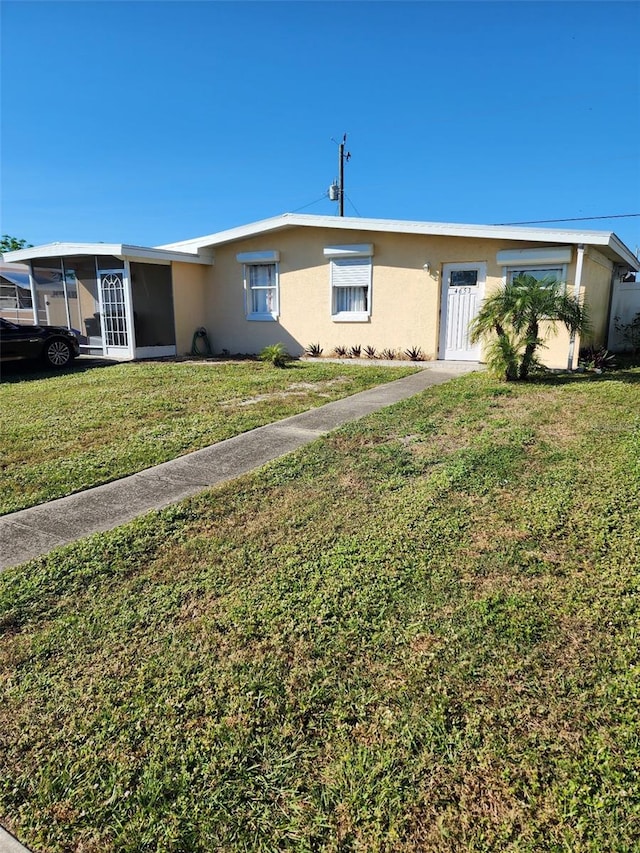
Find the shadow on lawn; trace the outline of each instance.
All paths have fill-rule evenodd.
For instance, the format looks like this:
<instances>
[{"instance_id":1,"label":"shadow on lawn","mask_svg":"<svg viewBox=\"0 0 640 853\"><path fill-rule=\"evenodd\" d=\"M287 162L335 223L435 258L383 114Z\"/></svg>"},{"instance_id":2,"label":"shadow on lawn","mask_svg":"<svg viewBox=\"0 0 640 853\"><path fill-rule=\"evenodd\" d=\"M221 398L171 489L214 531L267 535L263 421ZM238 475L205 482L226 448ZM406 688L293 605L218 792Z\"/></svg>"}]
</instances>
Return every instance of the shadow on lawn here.
<instances>
[{"instance_id":1,"label":"shadow on lawn","mask_svg":"<svg viewBox=\"0 0 640 853\"><path fill-rule=\"evenodd\" d=\"M9 362L0 366L0 383L17 383L27 381L38 380L67 375L81 373L98 368L115 366L122 363L121 362L95 357L81 357L65 368L45 368L41 362L35 361L23 361Z\"/></svg>"},{"instance_id":2,"label":"shadow on lawn","mask_svg":"<svg viewBox=\"0 0 640 853\"><path fill-rule=\"evenodd\" d=\"M16 383L81 373L98 368L112 367L125 363L109 359L89 356L81 356L66 368L47 368L38 360L9 362L0 366L0 383ZM236 361L252 361L261 364L255 356L233 357L228 358L214 357L204 359L192 358L187 359L174 357L154 360L158 363L170 361L177 363L189 363L225 364ZM297 361L291 361L282 366L281 370L304 370L304 363ZM131 364L136 362L125 362Z\"/></svg>"},{"instance_id":3,"label":"shadow on lawn","mask_svg":"<svg viewBox=\"0 0 640 853\"><path fill-rule=\"evenodd\" d=\"M528 384L533 385L557 386L589 382L602 382L613 381L634 384L640 383L640 363L610 369L600 374L591 371L567 373L547 374L534 375L529 378Z\"/></svg>"}]
</instances>

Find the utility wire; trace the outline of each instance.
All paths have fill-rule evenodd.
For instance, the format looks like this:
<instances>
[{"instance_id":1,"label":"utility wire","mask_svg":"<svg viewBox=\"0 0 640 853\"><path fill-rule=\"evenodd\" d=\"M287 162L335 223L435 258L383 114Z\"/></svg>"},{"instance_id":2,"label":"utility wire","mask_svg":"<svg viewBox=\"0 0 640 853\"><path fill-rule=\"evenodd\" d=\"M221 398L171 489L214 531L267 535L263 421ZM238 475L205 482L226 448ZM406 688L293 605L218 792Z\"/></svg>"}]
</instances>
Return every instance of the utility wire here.
<instances>
[{"instance_id":1,"label":"utility wire","mask_svg":"<svg viewBox=\"0 0 640 853\"><path fill-rule=\"evenodd\" d=\"M549 224L567 222L592 221L640 217L640 213L630 213L626 214L617 214L606 216L574 217L566 218L539 220L534 220L511 222L494 223L494 225L501 226L534 225L532 224ZM290 211L293 213L306 209L324 200L328 197L328 193L325 191L322 196L309 203ZM358 217L362 218L362 216L349 196L345 191L345 196Z\"/></svg>"},{"instance_id":2,"label":"utility wire","mask_svg":"<svg viewBox=\"0 0 640 853\"><path fill-rule=\"evenodd\" d=\"M319 198L311 202L289 212L295 213L312 206L327 198L328 194L325 190L325 193Z\"/></svg>"},{"instance_id":3,"label":"utility wire","mask_svg":"<svg viewBox=\"0 0 640 853\"><path fill-rule=\"evenodd\" d=\"M314 205L327 198L329 193L325 192L321 197L311 202L300 207L290 211L292 213L298 212ZM358 217L362 218L362 216L349 196L345 192L345 197L349 202Z\"/></svg>"},{"instance_id":4,"label":"utility wire","mask_svg":"<svg viewBox=\"0 0 640 853\"><path fill-rule=\"evenodd\" d=\"M632 213L630 214L621 214L606 216L576 217L570 218L556 219L538 220L515 222L501 223L495 223L495 225L516 225L539 224L543 224L565 222L604 220L625 218L640 217L640 213Z\"/></svg>"},{"instance_id":5,"label":"utility wire","mask_svg":"<svg viewBox=\"0 0 640 853\"><path fill-rule=\"evenodd\" d=\"M360 213L346 192L345 191L345 196L358 217L362 218Z\"/></svg>"}]
</instances>

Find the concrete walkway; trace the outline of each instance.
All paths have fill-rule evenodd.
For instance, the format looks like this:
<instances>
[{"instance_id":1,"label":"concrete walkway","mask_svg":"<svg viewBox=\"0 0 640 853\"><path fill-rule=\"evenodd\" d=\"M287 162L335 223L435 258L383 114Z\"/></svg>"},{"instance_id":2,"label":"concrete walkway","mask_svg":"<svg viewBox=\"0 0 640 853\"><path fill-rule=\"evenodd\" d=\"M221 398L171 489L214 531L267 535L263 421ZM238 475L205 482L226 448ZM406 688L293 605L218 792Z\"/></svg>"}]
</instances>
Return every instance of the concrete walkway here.
<instances>
[{"instance_id":1,"label":"concrete walkway","mask_svg":"<svg viewBox=\"0 0 640 853\"><path fill-rule=\"evenodd\" d=\"M26 847L21 843L10 833L1 826L0 827L0 853L32 853L31 849Z\"/></svg>"},{"instance_id":2,"label":"concrete walkway","mask_svg":"<svg viewBox=\"0 0 640 853\"><path fill-rule=\"evenodd\" d=\"M231 480L301 447L336 428L458 376L479 369L475 362L436 362L414 374L245 433L122 479L37 506L0 517L0 570L17 565L94 533L112 529L152 510L161 509L213 486Z\"/></svg>"},{"instance_id":3,"label":"concrete walkway","mask_svg":"<svg viewBox=\"0 0 640 853\"><path fill-rule=\"evenodd\" d=\"M128 477L35 507L0 517L0 570L19 564L94 533L111 529L151 510L160 509L213 486L236 478L308 443L338 427L419 393L429 387L478 369L477 363L448 362L434 364L412 375L259 428ZM0 826L0 853L31 853L16 838Z\"/></svg>"}]
</instances>

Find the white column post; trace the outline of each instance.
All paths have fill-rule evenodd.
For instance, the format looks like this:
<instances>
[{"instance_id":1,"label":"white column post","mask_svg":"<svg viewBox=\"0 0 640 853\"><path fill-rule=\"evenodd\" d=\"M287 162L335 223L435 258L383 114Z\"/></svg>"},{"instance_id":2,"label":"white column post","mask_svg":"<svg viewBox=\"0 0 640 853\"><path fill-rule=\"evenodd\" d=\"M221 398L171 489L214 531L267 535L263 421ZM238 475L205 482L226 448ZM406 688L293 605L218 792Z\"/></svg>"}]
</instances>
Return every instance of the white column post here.
<instances>
[{"instance_id":1,"label":"white column post","mask_svg":"<svg viewBox=\"0 0 640 853\"><path fill-rule=\"evenodd\" d=\"M135 358L136 343L134 322L130 264L129 260L124 259L124 276L125 280L124 284L125 310L126 314L129 348L131 359Z\"/></svg>"},{"instance_id":2,"label":"white column post","mask_svg":"<svg viewBox=\"0 0 640 853\"><path fill-rule=\"evenodd\" d=\"M98 302L98 310L100 318L100 328L102 343L103 356L106 356L107 352L107 340L102 292L102 275L98 265L98 256L94 256L94 260L96 271L96 283Z\"/></svg>"},{"instance_id":3,"label":"white column post","mask_svg":"<svg viewBox=\"0 0 640 853\"><path fill-rule=\"evenodd\" d=\"M35 278L33 274L33 261L29 261L29 278L32 301L33 321L35 325L38 325L37 306L37 299Z\"/></svg>"},{"instance_id":4,"label":"white column post","mask_svg":"<svg viewBox=\"0 0 640 853\"><path fill-rule=\"evenodd\" d=\"M580 295L583 267L584 253L585 245L580 243L577 248L577 253L576 268L574 288L574 298L579 299ZM569 370L573 369L574 364L575 352L576 333L572 332L570 337L567 366Z\"/></svg>"}]
</instances>

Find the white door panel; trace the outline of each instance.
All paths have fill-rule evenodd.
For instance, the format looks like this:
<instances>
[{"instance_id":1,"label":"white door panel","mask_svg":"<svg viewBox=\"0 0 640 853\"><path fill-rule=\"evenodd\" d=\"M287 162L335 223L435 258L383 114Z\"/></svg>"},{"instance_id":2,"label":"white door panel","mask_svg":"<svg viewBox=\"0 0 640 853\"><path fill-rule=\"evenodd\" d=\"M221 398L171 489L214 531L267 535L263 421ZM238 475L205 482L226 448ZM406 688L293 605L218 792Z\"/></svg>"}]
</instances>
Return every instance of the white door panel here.
<instances>
[{"instance_id":1,"label":"white door panel","mask_svg":"<svg viewBox=\"0 0 640 853\"><path fill-rule=\"evenodd\" d=\"M479 310L483 299L486 274L486 263L466 263L446 264L443 268L441 300L442 307L439 358L447 360L478 361L480 357L480 344L472 345L469 340L469 327Z\"/></svg>"}]
</instances>

